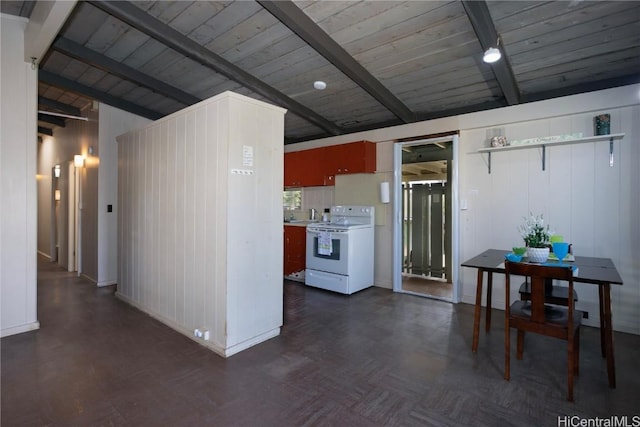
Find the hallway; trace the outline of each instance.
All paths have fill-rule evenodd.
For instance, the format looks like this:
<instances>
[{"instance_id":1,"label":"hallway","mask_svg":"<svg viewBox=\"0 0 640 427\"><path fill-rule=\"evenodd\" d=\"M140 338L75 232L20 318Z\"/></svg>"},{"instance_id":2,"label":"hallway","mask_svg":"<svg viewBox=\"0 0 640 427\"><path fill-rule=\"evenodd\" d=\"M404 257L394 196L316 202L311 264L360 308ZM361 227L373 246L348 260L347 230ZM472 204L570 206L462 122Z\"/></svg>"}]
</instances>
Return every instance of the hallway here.
<instances>
[{"instance_id":1,"label":"hallway","mask_svg":"<svg viewBox=\"0 0 640 427\"><path fill-rule=\"evenodd\" d=\"M530 337L523 361L512 360L512 381L503 381L502 312L495 312L493 329L489 335L482 334L477 356L471 353L472 305L458 305L371 288L348 297L285 282L285 324L281 335L226 360L114 297L114 287L100 288L39 258L38 295L40 330L1 339L2 426L290 426L315 425L366 426L391 425L557 425L557 415L599 416L638 415L640 336L615 333L618 388L613 391L606 386L605 364L599 354L599 330L584 327L581 343L581 370L576 382L576 404L566 402L564 342Z\"/></svg>"}]
</instances>

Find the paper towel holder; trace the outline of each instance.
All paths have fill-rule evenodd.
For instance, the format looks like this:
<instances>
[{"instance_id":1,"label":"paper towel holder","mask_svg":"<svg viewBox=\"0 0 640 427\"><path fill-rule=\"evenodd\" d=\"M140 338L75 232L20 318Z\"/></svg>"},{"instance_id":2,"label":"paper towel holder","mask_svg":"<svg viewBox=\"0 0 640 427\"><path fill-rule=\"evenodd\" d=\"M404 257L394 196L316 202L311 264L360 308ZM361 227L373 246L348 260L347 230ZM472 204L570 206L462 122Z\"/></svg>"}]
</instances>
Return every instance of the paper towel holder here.
<instances>
[{"instance_id":1,"label":"paper towel holder","mask_svg":"<svg viewBox=\"0 0 640 427\"><path fill-rule=\"evenodd\" d=\"M390 191L389 182L387 181L382 181L384 182L380 182L380 202L384 204L390 203Z\"/></svg>"}]
</instances>

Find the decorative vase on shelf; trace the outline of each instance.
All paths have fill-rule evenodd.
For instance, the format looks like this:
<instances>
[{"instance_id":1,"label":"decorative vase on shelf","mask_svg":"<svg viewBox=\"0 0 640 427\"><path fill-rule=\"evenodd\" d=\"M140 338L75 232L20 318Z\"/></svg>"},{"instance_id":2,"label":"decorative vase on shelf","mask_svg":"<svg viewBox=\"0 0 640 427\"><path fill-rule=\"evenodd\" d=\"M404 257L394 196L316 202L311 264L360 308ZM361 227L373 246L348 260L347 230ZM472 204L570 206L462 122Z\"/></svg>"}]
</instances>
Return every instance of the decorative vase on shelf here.
<instances>
[{"instance_id":1,"label":"decorative vase on shelf","mask_svg":"<svg viewBox=\"0 0 640 427\"><path fill-rule=\"evenodd\" d=\"M542 263L546 262L549 256L550 251L549 247L540 248L536 248L528 247L527 252L528 261L535 263Z\"/></svg>"}]
</instances>

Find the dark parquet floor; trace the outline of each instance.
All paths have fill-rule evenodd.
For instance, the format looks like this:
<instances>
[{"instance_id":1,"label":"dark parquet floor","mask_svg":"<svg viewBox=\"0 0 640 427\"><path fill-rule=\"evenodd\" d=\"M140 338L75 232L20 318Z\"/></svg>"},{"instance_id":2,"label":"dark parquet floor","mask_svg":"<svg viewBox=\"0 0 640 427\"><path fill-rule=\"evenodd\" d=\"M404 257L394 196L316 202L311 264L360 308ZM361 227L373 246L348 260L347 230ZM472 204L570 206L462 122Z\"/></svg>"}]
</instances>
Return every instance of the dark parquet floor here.
<instances>
[{"instance_id":1,"label":"dark parquet floor","mask_svg":"<svg viewBox=\"0 0 640 427\"><path fill-rule=\"evenodd\" d=\"M608 389L605 363L599 353L599 330L585 327L582 334L580 376L576 379L575 403L566 402L566 342L528 335L524 361L512 361L511 382L503 381L503 313L495 310L493 330L487 335L482 332L478 354L471 353L473 307L370 288L351 296L343 296L285 281L285 322L280 336L225 359L115 298L113 287L99 288L40 259L38 281L38 312L41 330L4 338L1 342L1 426L435 426L558 426L558 417L575 416L584 418L640 415L640 336L615 333L618 389Z\"/></svg>"}]
</instances>

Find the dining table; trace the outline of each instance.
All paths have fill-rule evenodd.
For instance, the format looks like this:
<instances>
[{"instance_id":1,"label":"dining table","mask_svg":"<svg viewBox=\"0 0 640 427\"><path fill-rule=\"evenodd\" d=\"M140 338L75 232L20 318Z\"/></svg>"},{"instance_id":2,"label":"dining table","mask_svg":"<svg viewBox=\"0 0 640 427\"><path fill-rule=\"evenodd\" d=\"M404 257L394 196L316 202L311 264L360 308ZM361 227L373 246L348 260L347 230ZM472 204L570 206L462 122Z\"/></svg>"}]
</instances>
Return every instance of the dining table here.
<instances>
[{"instance_id":1,"label":"dining table","mask_svg":"<svg viewBox=\"0 0 640 427\"><path fill-rule=\"evenodd\" d=\"M602 357L606 358L609 387L615 388L616 384L611 301L611 285L623 285L623 281L614 264L610 258L579 256L574 256L572 262L563 261L578 268L574 278L574 282L598 285L599 297L600 336ZM505 256L512 251L500 249L488 249L462 263L462 267L477 268L477 281L474 316L472 351L477 353L478 345L482 306L483 278L486 271L487 274L485 321L485 329L488 334L490 330L491 320L491 307L493 280L493 273L505 274ZM506 303L509 304L509 296L505 296ZM527 262L526 256L521 262Z\"/></svg>"}]
</instances>

